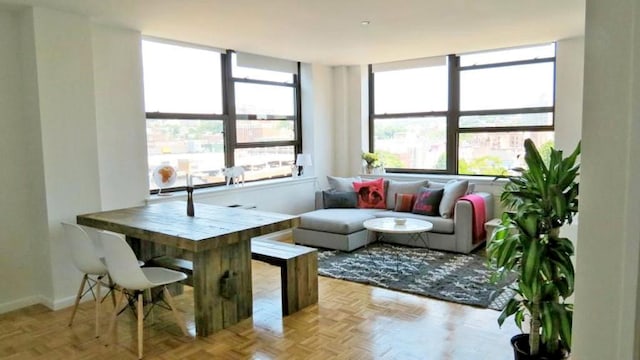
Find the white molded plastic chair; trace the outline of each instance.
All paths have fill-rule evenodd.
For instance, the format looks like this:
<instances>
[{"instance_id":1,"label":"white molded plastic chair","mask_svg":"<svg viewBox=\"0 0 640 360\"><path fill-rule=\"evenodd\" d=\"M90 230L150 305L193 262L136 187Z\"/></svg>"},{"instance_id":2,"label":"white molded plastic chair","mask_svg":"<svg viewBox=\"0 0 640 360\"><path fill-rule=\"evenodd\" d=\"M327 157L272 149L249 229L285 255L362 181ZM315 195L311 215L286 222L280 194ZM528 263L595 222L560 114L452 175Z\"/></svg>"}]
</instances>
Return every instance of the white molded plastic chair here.
<instances>
[{"instance_id":1,"label":"white molded plastic chair","mask_svg":"<svg viewBox=\"0 0 640 360\"><path fill-rule=\"evenodd\" d=\"M143 294L146 289L162 286L165 299L184 335L188 335L185 323L176 310L172 297L165 285L178 282L187 278L186 274L176 271L160 267L152 267L140 268L135 255L133 251L123 238L113 233L103 232L101 236L108 270L112 279L122 290L113 313L109 329L109 334L114 330L116 319L121 310L119 309L126 293L130 295L133 301L137 301L138 356L142 359L143 349L143 324L144 314L143 309L144 299Z\"/></svg>"},{"instance_id":2,"label":"white molded plastic chair","mask_svg":"<svg viewBox=\"0 0 640 360\"><path fill-rule=\"evenodd\" d=\"M108 275L107 267L98 254L94 241L82 227L75 224L63 222L62 225L66 235L72 260L76 268L84 274L76 298L69 325L71 327L80 301L88 292L92 293L95 301L95 336L99 337L99 324L101 296L101 283L106 275L109 282L109 288L113 290L113 285ZM84 290L87 283L89 287L86 291Z\"/></svg>"}]
</instances>

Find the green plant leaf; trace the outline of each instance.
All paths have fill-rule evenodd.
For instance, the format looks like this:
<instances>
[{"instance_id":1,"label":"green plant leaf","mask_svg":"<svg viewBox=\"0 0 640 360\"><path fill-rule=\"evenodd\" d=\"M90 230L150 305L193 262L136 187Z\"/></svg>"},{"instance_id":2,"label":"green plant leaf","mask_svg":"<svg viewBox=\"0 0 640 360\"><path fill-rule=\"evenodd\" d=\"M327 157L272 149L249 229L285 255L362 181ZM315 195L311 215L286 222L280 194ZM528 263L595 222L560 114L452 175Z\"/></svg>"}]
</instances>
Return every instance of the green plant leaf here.
<instances>
[{"instance_id":1,"label":"green plant leaf","mask_svg":"<svg viewBox=\"0 0 640 360\"><path fill-rule=\"evenodd\" d=\"M571 155L564 159L565 164L569 167L573 167L577 159L581 152L581 141L579 141Z\"/></svg>"},{"instance_id":2,"label":"green plant leaf","mask_svg":"<svg viewBox=\"0 0 640 360\"><path fill-rule=\"evenodd\" d=\"M534 296L540 292L538 288L538 275L540 264L542 257L542 247L540 243L537 239L531 239L527 245L525 245L524 254L522 261L522 282L523 282L529 285L529 289Z\"/></svg>"},{"instance_id":3,"label":"green plant leaf","mask_svg":"<svg viewBox=\"0 0 640 360\"><path fill-rule=\"evenodd\" d=\"M572 327L572 323L573 307L569 304L557 304L558 309L557 315L559 322L559 327L560 339L564 347L569 351L571 350L572 339L572 335L571 331Z\"/></svg>"},{"instance_id":4,"label":"green plant leaf","mask_svg":"<svg viewBox=\"0 0 640 360\"><path fill-rule=\"evenodd\" d=\"M529 175L531 180L533 181L536 188L540 190L543 196L545 196L545 180L548 176L548 170L537 149L535 145L531 139L526 139L524 143L525 151L525 161L528 165L528 169L524 175Z\"/></svg>"},{"instance_id":5,"label":"green plant leaf","mask_svg":"<svg viewBox=\"0 0 640 360\"><path fill-rule=\"evenodd\" d=\"M498 267L505 267L509 264L509 260L512 259L515 254L517 244L513 237L510 237L505 239L502 243L502 245L499 250L496 254L496 263Z\"/></svg>"},{"instance_id":6,"label":"green plant leaf","mask_svg":"<svg viewBox=\"0 0 640 360\"><path fill-rule=\"evenodd\" d=\"M549 194L551 201L552 206L555 213L560 219L564 219L566 217L567 207L567 203L565 198L563 194L560 190L556 185L549 186Z\"/></svg>"},{"instance_id":7,"label":"green plant leaf","mask_svg":"<svg viewBox=\"0 0 640 360\"><path fill-rule=\"evenodd\" d=\"M558 275L564 277L565 280L556 280L557 284L560 294L563 298L566 298L572 294L574 290L573 284L575 283L575 271L570 257L567 253L559 251L557 249L553 249L548 253L549 259L558 270Z\"/></svg>"},{"instance_id":8,"label":"green plant leaf","mask_svg":"<svg viewBox=\"0 0 640 360\"><path fill-rule=\"evenodd\" d=\"M533 214L518 214L521 216L515 220L518 228L523 234L530 238L534 238L537 236L538 224L538 217Z\"/></svg>"},{"instance_id":9,"label":"green plant leaf","mask_svg":"<svg viewBox=\"0 0 640 360\"><path fill-rule=\"evenodd\" d=\"M572 242L567 238L554 238L553 248L554 247L558 251L562 253L566 253L567 255L572 256L574 253L574 246Z\"/></svg>"},{"instance_id":10,"label":"green plant leaf","mask_svg":"<svg viewBox=\"0 0 640 360\"><path fill-rule=\"evenodd\" d=\"M542 342L548 346L550 342L554 340L553 338L554 328L557 328L554 325L554 306L555 304L547 302L541 302L541 311L540 316L542 332Z\"/></svg>"},{"instance_id":11,"label":"green plant leaf","mask_svg":"<svg viewBox=\"0 0 640 360\"><path fill-rule=\"evenodd\" d=\"M518 310L519 303L514 299L516 298L511 298L508 302L507 304L500 315L497 320L499 325L500 327L508 317L516 313Z\"/></svg>"}]
</instances>

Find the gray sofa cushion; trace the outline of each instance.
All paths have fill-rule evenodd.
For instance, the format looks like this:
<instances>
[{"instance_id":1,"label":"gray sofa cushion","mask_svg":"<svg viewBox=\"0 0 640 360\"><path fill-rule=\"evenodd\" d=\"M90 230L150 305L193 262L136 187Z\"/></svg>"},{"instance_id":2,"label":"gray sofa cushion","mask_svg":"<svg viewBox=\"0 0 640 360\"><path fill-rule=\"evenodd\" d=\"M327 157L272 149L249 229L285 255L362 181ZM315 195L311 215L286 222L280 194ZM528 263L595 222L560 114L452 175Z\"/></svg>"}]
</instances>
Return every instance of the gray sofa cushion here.
<instances>
[{"instance_id":1,"label":"gray sofa cushion","mask_svg":"<svg viewBox=\"0 0 640 360\"><path fill-rule=\"evenodd\" d=\"M352 177L341 177L331 176L327 175L327 180L330 188L336 191L344 192L355 191L353 186L353 182L360 182L361 180L360 176Z\"/></svg>"},{"instance_id":2,"label":"gray sofa cushion","mask_svg":"<svg viewBox=\"0 0 640 360\"><path fill-rule=\"evenodd\" d=\"M354 192L330 191L323 191L323 202L324 208L356 208L357 204L357 194Z\"/></svg>"},{"instance_id":3,"label":"gray sofa cushion","mask_svg":"<svg viewBox=\"0 0 640 360\"><path fill-rule=\"evenodd\" d=\"M350 234L364 229L363 224L364 221L375 217L374 214L379 213L381 209L320 209L300 215L300 223L299 227L306 229L341 234Z\"/></svg>"},{"instance_id":4,"label":"gray sofa cushion","mask_svg":"<svg viewBox=\"0 0 640 360\"><path fill-rule=\"evenodd\" d=\"M410 181L403 181L389 180L387 191L387 209L395 209L395 196L397 193L414 194L418 193L421 188L428 186L429 182L428 180Z\"/></svg>"},{"instance_id":5,"label":"gray sofa cushion","mask_svg":"<svg viewBox=\"0 0 640 360\"><path fill-rule=\"evenodd\" d=\"M411 218L428 221L432 223L433 227L432 232L434 232L446 234L450 234L454 233L454 222L452 218L443 218L439 216L429 216L416 214L412 213L389 211L379 212L374 214L375 217L396 217Z\"/></svg>"}]
</instances>

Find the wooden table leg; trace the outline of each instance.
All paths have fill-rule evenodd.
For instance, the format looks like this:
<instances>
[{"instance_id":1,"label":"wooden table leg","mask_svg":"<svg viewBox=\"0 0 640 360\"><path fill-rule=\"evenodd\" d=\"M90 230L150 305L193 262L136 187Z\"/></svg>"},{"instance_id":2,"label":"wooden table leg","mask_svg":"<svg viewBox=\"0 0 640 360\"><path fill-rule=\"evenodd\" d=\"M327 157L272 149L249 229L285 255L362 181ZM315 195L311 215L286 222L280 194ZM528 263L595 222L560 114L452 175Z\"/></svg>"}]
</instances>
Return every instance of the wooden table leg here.
<instances>
[{"instance_id":1,"label":"wooden table leg","mask_svg":"<svg viewBox=\"0 0 640 360\"><path fill-rule=\"evenodd\" d=\"M193 256L193 278L194 308L197 336L208 336L215 332L235 324L251 316L252 312L251 256L250 239L210 250L195 252ZM220 282L226 273L228 284L227 290L232 287L232 292L226 291L221 293Z\"/></svg>"}]
</instances>

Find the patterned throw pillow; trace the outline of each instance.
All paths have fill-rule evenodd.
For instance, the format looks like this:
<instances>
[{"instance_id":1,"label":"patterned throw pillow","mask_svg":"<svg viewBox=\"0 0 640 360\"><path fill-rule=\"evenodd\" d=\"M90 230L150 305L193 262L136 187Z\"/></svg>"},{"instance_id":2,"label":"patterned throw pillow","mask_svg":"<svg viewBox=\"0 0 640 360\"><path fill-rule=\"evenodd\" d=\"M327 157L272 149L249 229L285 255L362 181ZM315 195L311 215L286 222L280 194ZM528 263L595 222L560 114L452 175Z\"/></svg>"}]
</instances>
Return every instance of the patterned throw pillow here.
<instances>
[{"instance_id":1,"label":"patterned throw pillow","mask_svg":"<svg viewBox=\"0 0 640 360\"><path fill-rule=\"evenodd\" d=\"M407 194L416 194L423 187L429 187L429 181L425 179L416 181L398 181L390 179L388 180L387 199L387 208L393 210L395 207L395 203L394 199L396 199L395 195L400 193Z\"/></svg>"},{"instance_id":2,"label":"patterned throw pillow","mask_svg":"<svg viewBox=\"0 0 640 360\"><path fill-rule=\"evenodd\" d=\"M394 212L411 212L413 208L415 199L416 199L416 194L410 194L397 193L395 196L395 203Z\"/></svg>"},{"instance_id":3,"label":"patterned throw pillow","mask_svg":"<svg viewBox=\"0 0 640 360\"><path fill-rule=\"evenodd\" d=\"M356 208L357 204L357 196L355 192L351 191L323 191L323 198L324 208Z\"/></svg>"},{"instance_id":4,"label":"patterned throw pillow","mask_svg":"<svg viewBox=\"0 0 640 360\"><path fill-rule=\"evenodd\" d=\"M372 181L353 182L354 189L357 194L357 208L367 208L386 209L386 203L383 177Z\"/></svg>"},{"instance_id":5,"label":"patterned throw pillow","mask_svg":"<svg viewBox=\"0 0 640 360\"><path fill-rule=\"evenodd\" d=\"M440 216L439 209L440 203L443 197L444 189L438 189L422 188L420 192L417 194L414 206L412 212L418 214L432 216Z\"/></svg>"}]
</instances>

